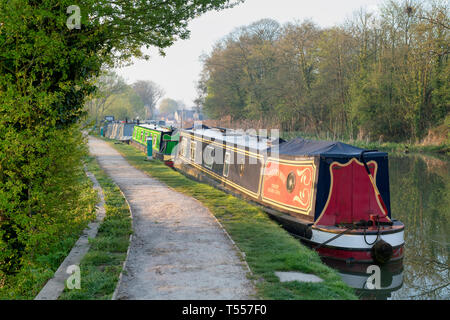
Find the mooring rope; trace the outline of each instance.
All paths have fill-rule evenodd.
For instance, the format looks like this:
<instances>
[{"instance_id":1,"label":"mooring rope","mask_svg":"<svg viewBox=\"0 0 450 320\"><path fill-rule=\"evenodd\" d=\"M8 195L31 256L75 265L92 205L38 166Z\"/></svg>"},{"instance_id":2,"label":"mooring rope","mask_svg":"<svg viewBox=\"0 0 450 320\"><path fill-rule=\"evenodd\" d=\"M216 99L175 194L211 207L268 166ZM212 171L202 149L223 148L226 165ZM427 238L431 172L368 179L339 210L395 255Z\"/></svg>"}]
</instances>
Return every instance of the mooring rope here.
<instances>
[{"instance_id":1,"label":"mooring rope","mask_svg":"<svg viewBox=\"0 0 450 320\"><path fill-rule=\"evenodd\" d=\"M314 248L314 250L318 250L319 249L323 246L333 241L347 233L349 231L354 229L354 226L352 226L345 229L345 230L334 237L320 244Z\"/></svg>"}]
</instances>

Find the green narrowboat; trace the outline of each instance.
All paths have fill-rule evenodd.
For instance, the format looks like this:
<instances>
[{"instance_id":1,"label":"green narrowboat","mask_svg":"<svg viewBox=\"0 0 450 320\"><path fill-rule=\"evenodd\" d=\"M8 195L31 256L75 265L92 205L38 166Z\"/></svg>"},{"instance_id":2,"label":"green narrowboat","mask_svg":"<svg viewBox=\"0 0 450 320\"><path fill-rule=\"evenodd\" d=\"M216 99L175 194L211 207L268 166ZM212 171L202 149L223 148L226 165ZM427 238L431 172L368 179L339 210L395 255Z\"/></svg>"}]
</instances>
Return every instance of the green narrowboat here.
<instances>
[{"instance_id":1,"label":"green narrowboat","mask_svg":"<svg viewBox=\"0 0 450 320\"><path fill-rule=\"evenodd\" d=\"M152 125L144 124L134 126L134 129L132 139L132 143L140 149L146 152L147 148L147 138L152 137L152 145L153 153L157 159L164 161L168 165L172 165L173 158L172 154L179 141L179 133L176 129L169 127L163 127Z\"/></svg>"}]
</instances>

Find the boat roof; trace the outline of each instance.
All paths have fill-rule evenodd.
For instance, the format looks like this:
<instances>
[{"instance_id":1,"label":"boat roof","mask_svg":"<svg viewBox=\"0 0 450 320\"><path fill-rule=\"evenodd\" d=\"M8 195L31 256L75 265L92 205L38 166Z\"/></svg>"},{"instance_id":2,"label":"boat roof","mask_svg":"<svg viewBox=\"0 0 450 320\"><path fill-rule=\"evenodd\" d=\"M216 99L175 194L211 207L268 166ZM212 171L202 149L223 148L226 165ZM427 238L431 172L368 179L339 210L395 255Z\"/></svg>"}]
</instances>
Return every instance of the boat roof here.
<instances>
[{"instance_id":1,"label":"boat roof","mask_svg":"<svg viewBox=\"0 0 450 320\"><path fill-rule=\"evenodd\" d=\"M137 126L140 127L144 128L158 131L166 133L172 132L173 130L173 129L156 125L150 124L142 124Z\"/></svg>"},{"instance_id":2,"label":"boat roof","mask_svg":"<svg viewBox=\"0 0 450 320\"><path fill-rule=\"evenodd\" d=\"M257 150L266 150L271 149L272 152L276 152L281 155L294 157L301 156L321 156L329 158L343 158L360 157L361 153L366 150L361 148L337 141L326 141L306 140L300 137L289 141L273 138L246 134L241 130L237 130L218 128L210 128L206 126L185 129L190 133L215 140L219 140L232 145L237 145L246 148ZM366 155L367 158L380 157L388 157L386 152L373 151Z\"/></svg>"},{"instance_id":3,"label":"boat roof","mask_svg":"<svg viewBox=\"0 0 450 320\"><path fill-rule=\"evenodd\" d=\"M196 128L186 129L186 131L196 135L212 139L215 141L218 140L230 145L235 145L255 150L266 150L273 146L274 144L279 142L279 139L247 134L241 130L237 130L218 128L211 128L204 126L202 128Z\"/></svg>"}]
</instances>

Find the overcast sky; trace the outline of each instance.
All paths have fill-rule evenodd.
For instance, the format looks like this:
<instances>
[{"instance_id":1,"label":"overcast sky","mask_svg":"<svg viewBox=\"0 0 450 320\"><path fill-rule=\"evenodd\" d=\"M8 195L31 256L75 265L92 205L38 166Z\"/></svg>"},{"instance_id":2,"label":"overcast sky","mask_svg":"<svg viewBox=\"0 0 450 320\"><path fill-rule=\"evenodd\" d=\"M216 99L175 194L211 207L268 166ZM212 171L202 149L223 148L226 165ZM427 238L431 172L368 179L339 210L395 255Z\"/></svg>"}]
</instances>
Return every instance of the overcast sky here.
<instances>
[{"instance_id":1,"label":"overcast sky","mask_svg":"<svg viewBox=\"0 0 450 320\"><path fill-rule=\"evenodd\" d=\"M161 86L165 91L167 97L177 100L183 100L189 109L197 95L195 86L202 68L199 58L203 53L210 53L213 45L236 28L244 25L248 25L263 18L270 18L276 20L281 24L309 18L322 27L327 27L343 23L347 17L351 17L354 12L362 7L374 12L378 5L384 2L384 0L247 0L243 3L234 8L217 12L210 12L194 20L190 24L191 35L190 39L176 42L173 47L166 49L166 57L159 56L156 50L150 50L152 57L151 61L139 60L134 60L134 65L115 70L130 84L138 80L152 80Z\"/></svg>"}]
</instances>

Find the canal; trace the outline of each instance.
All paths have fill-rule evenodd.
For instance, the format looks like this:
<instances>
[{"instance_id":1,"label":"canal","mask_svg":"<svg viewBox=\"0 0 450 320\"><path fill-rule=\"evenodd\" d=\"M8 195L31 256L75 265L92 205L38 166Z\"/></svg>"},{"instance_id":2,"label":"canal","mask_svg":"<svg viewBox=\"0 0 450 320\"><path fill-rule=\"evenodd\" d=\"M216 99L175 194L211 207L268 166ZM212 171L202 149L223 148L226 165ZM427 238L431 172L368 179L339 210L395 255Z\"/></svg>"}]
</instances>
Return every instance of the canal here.
<instances>
[{"instance_id":1,"label":"canal","mask_svg":"<svg viewBox=\"0 0 450 320\"><path fill-rule=\"evenodd\" d=\"M425 299L450 299L450 277L449 264L450 242L450 174L449 170L450 158L443 156L408 154L391 154L389 162L390 170L391 205L393 218L402 221L405 225L405 254L402 262L389 264L381 268L381 290L368 290L367 285L367 279L371 274L366 272L368 265L342 264L331 261L323 261L338 270L343 280L356 290L361 299L389 299L396 300Z\"/></svg>"}]
</instances>

